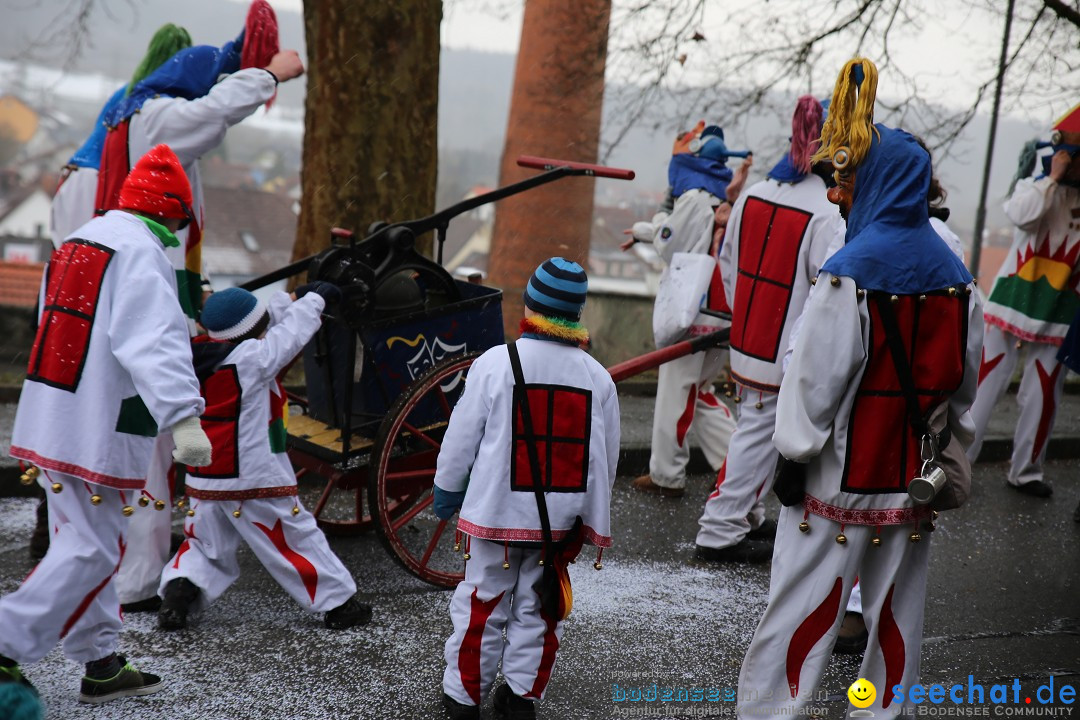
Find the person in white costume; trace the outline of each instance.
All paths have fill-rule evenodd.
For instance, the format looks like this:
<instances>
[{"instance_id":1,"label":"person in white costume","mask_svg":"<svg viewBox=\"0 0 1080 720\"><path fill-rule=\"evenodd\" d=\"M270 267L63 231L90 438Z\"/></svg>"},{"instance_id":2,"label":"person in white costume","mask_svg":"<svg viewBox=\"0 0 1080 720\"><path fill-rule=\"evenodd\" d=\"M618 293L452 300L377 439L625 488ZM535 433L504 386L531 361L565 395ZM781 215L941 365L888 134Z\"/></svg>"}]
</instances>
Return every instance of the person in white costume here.
<instances>
[{"instance_id":1,"label":"person in white costume","mask_svg":"<svg viewBox=\"0 0 1080 720\"><path fill-rule=\"evenodd\" d=\"M792 325L800 315L811 286L831 244L843 235L845 225L835 205L828 201L825 181L811 170L810 156L817 150L823 117L823 105L810 95L800 97L792 117L792 147L762 181L751 186L735 203L719 258L725 293L732 308L731 346L731 372L738 409L737 426L729 444L728 455L719 472L715 488L705 504L696 541L695 558L712 562L766 562L771 556L775 521L765 521L762 499L771 489L777 454L772 442L776 413L776 397L783 374L782 363Z\"/></svg>"},{"instance_id":2,"label":"person in white costume","mask_svg":"<svg viewBox=\"0 0 1080 720\"><path fill-rule=\"evenodd\" d=\"M739 679L739 717L806 713L826 667L855 578L859 578L869 641L858 673L880 689L870 710L878 717L914 712L909 696L898 700L891 688L918 684L932 515L929 506L913 504L906 485L922 468L919 446L887 335L888 317L894 318L920 403L921 413L946 405L951 442L969 443L974 429L968 412L975 393L982 336L981 308L970 274L929 225L926 201L931 159L910 134L871 123L877 74L871 61L856 57L845 66L832 101L818 158L830 158L842 169L839 188L830 191L848 222L846 245L826 262L809 297L800 334L780 388L774 444L786 460L776 485L786 504L780 515L772 564L769 602L745 656Z\"/></svg>"},{"instance_id":3,"label":"person in white costume","mask_svg":"<svg viewBox=\"0 0 1080 720\"><path fill-rule=\"evenodd\" d=\"M173 232L192 217L190 186L177 159L167 146L156 146L139 161L121 189L119 209L80 227L51 257L41 316L14 425L11 455L41 468L40 482L48 488L49 521L53 531L50 548L31 576L16 591L0 599L0 679L21 680L18 663L35 663L62 640L66 657L86 665L79 701L97 704L128 695L146 695L161 689L160 677L137 671L115 652L122 617L113 577L129 543L126 533L128 518L139 503L154 433L169 428L175 440L174 460L198 466L211 462L210 442L198 423L204 405L192 364L186 322L176 298L175 278L162 247L177 242Z\"/></svg>"},{"instance_id":4,"label":"person in white costume","mask_svg":"<svg viewBox=\"0 0 1080 720\"><path fill-rule=\"evenodd\" d=\"M243 541L280 585L309 612L325 612L325 625L335 630L369 622L372 608L353 598L357 588L351 576L329 546L311 513L299 503L295 475L286 452L287 401L278 376L294 360L321 325L320 314L327 302L340 299L340 290L330 283L318 282L298 287L293 296L279 291L265 309L252 293L235 287L208 297L200 318L208 334L193 340L194 363L207 407L201 423L214 445L215 464L187 469L187 495L191 502L181 547L162 573L158 592L164 598L158 617L160 629L177 630L186 627L189 613L207 608L240 576L236 553Z\"/></svg>"},{"instance_id":5,"label":"person in white costume","mask_svg":"<svg viewBox=\"0 0 1080 720\"><path fill-rule=\"evenodd\" d=\"M180 51L136 86L105 119L110 129L103 148L97 200L99 210L113 207L115 177L156 143L168 143L176 152L192 184L196 220L179 238L182 244L168 253L177 277L180 303L188 317L192 334L204 294L201 249L204 195L197 160L220 145L228 128L240 122L274 97L278 83L300 76L304 68L295 50L277 52L276 28L252 20L269 10L264 0L253 3L245 30L237 40L222 47L196 46ZM131 536L138 539L124 559L117 578L118 592L126 611L155 611L159 607L158 582L170 550L170 513L139 509L132 521ZM159 437L146 473L148 494L171 505L172 487L175 483L170 460L171 440L165 432Z\"/></svg>"},{"instance_id":6,"label":"person in white costume","mask_svg":"<svg viewBox=\"0 0 1080 720\"><path fill-rule=\"evenodd\" d=\"M651 242L665 265L660 281L661 287L684 281L671 267L675 253L708 254L715 257L721 244L728 215L746 181L753 159L748 151L732 151L725 146L722 128L698 124L703 128L689 140L680 135L669 165L669 179L674 205L670 213L661 210L650 223L636 222L629 241L622 246L625 251L636 242ZM723 465L734 423L730 410L713 393L712 382L724 368L725 350L709 350L665 363L659 367L648 473L631 482L634 489L667 497L681 497L685 492L685 469L690 456L689 433L695 433L698 443L714 471ZM656 303L653 320L658 348L670 344L668 328L673 321L662 303ZM713 332L724 324L717 318L701 314L684 334L693 335ZM729 156L746 158L735 173L725 165Z\"/></svg>"},{"instance_id":7,"label":"person in white costume","mask_svg":"<svg viewBox=\"0 0 1080 720\"><path fill-rule=\"evenodd\" d=\"M968 453L972 461L978 457L993 410L1006 392L1024 350L1026 356L1017 397L1020 414L1014 433L1013 450L1007 481L1008 486L1024 494L1045 498L1052 496L1052 486L1044 478L1043 464L1065 382L1065 367L1058 362L1057 353L1080 306L1078 275L1080 271L1080 136L1080 104L1055 124L1054 155L1044 159L1044 175L1019 181L1004 206L1005 213L1016 227L1012 247L994 282L985 307L987 327L978 394L972 413L976 426L976 438Z\"/></svg>"},{"instance_id":8,"label":"person in white costume","mask_svg":"<svg viewBox=\"0 0 1080 720\"><path fill-rule=\"evenodd\" d=\"M562 635L562 616L541 602L545 533L554 543L571 545L566 561L586 542L602 548L611 546L610 501L619 452L620 420L616 388L607 371L581 348L589 338L579 319L586 298L587 276L577 263L554 257L537 268L525 290L521 340L486 351L470 368L464 391L451 416L436 465L434 508L439 518L448 519L460 508L458 529L467 536L465 578L458 584L449 608L454 630L446 644L442 702L451 719L479 719L479 706L491 688L500 667L506 682L493 693L496 717L535 718L534 701L544 698ZM525 392L516 380L510 353L517 350ZM526 394L531 428L525 428L521 397Z\"/></svg>"}]
</instances>

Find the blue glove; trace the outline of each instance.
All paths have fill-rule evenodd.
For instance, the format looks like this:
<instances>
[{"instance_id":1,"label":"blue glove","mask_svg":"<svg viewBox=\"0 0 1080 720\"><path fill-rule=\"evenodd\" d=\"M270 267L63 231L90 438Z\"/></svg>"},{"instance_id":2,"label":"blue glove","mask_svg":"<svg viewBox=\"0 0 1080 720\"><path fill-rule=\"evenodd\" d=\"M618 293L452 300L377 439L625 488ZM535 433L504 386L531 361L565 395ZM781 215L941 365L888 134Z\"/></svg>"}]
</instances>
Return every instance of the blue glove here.
<instances>
[{"instance_id":1,"label":"blue glove","mask_svg":"<svg viewBox=\"0 0 1080 720\"><path fill-rule=\"evenodd\" d=\"M314 281L297 287L294 292L298 300L310 292L314 292L322 296L328 306L341 300L341 291L335 284L325 281Z\"/></svg>"},{"instance_id":2,"label":"blue glove","mask_svg":"<svg viewBox=\"0 0 1080 720\"><path fill-rule=\"evenodd\" d=\"M433 510L437 517L442 520L449 520L455 512L459 510L464 502L466 491L447 491L435 485L433 491Z\"/></svg>"}]
</instances>

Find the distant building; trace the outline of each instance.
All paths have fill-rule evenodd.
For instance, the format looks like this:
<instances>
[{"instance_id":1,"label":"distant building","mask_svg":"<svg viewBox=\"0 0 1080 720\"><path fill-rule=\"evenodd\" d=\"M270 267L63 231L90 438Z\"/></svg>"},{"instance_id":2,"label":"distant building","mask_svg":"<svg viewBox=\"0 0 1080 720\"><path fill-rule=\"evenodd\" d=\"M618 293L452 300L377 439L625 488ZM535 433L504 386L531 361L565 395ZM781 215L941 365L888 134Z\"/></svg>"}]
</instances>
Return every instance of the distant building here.
<instances>
[{"instance_id":1,"label":"distant building","mask_svg":"<svg viewBox=\"0 0 1080 720\"><path fill-rule=\"evenodd\" d=\"M289 264L296 236L297 217L292 208L293 200L286 195L265 192L252 188L215 188L207 188L205 229L202 244L202 256L205 269L215 289L222 289L240 284Z\"/></svg>"}]
</instances>

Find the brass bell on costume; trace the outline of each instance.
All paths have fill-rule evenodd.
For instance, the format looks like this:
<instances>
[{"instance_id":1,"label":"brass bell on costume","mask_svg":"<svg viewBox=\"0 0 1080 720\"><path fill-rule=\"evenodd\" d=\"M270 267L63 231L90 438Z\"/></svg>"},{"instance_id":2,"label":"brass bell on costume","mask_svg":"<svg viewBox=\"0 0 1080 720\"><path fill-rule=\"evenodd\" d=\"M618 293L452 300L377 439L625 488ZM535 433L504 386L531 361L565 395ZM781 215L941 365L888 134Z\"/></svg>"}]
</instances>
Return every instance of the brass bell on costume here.
<instances>
[{"instance_id":1,"label":"brass bell on costume","mask_svg":"<svg viewBox=\"0 0 1080 720\"><path fill-rule=\"evenodd\" d=\"M53 493L59 493L64 489L61 483L56 482L51 484L51 489Z\"/></svg>"},{"instance_id":2,"label":"brass bell on costume","mask_svg":"<svg viewBox=\"0 0 1080 720\"><path fill-rule=\"evenodd\" d=\"M130 517L134 512L134 507L129 505L125 505L122 509L122 514L126 517Z\"/></svg>"},{"instance_id":3,"label":"brass bell on costume","mask_svg":"<svg viewBox=\"0 0 1080 720\"><path fill-rule=\"evenodd\" d=\"M299 514L300 510L298 506L294 506L291 511L294 516Z\"/></svg>"},{"instance_id":4,"label":"brass bell on costume","mask_svg":"<svg viewBox=\"0 0 1080 720\"><path fill-rule=\"evenodd\" d=\"M898 303L900 298L896 295L892 295L890 298L890 302L894 304Z\"/></svg>"},{"instance_id":5,"label":"brass bell on costume","mask_svg":"<svg viewBox=\"0 0 1080 720\"><path fill-rule=\"evenodd\" d=\"M35 466L30 466L20 477L20 482L24 485L30 485L40 475L40 469Z\"/></svg>"},{"instance_id":6,"label":"brass bell on costume","mask_svg":"<svg viewBox=\"0 0 1080 720\"><path fill-rule=\"evenodd\" d=\"M955 287L952 287L948 288L948 293L951 297L955 297L958 295L958 291Z\"/></svg>"},{"instance_id":7,"label":"brass bell on costume","mask_svg":"<svg viewBox=\"0 0 1080 720\"><path fill-rule=\"evenodd\" d=\"M176 502L176 505L177 509L182 509L185 507L186 503L184 499L181 499Z\"/></svg>"},{"instance_id":8,"label":"brass bell on costume","mask_svg":"<svg viewBox=\"0 0 1080 720\"><path fill-rule=\"evenodd\" d=\"M595 561L593 565L595 570L599 571L603 569L603 563L599 561Z\"/></svg>"},{"instance_id":9,"label":"brass bell on costume","mask_svg":"<svg viewBox=\"0 0 1080 720\"><path fill-rule=\"evenodd\" d=\"M918 301L921 303L926 301L928 297L924 294L918 297Z\"/></svg>"},{"instance_id":10,"label":"brass bell on costume","mask_svg":"<svg viewBox=\"0 0 1080 720\"><path fill-rule=\"evenodd\" d=\"M763 404L761 401L757 401L759 402L755 403L755 408L759 410L761 410L763 408Z\"/></svg>"},{"instance_id":11,"label":"brass bell on costume","mask_svg":"<svg viewBox=\"0 0 1080 720\"><path fill-rule=\"evenodd\" d=\"M505 571L506 570L510 568L510 564L508 562L504 561L503 565L502 563L502 567Z\"/></svg>"},{"instance_id":12,"label":"brass bell on costume","mask_svg":"<svg viewBox=\"0 0 1080 720\"><path fill-rule=\"evenodd\" d=\"M195 516L195 512L193 509L189 509L186 514L187 514L188 517L193 517Z\"/></svg>"},{"instance_id":13,"label":"brass bell on costume","mask_svg":"<svg viewBox=\"0 0 1080 720\"><path fill-rule=\"evenodd\" d=\"M234 510L232 514L234 518L240 518L241 516L241 509L236 509L238 510Z\"/></svg>"},{"instance_id":14,"label":"brass bell on costume","mask_svg":"<svg viewBox=\"0 0 1080 720\"><path fill-rule=\"evenodd\" d=\"M455 542L453 549L454 552L460 552L461 548L461 543L459 542Z\"/></svg>"},{"instance_id":15,"label":"brass bell on costume","mask_svg":"<svg viewBox=\"0 0 1080 720\"><path fill-rule=\"evenodd\" d=\"M463 556L465 561L467 561L471 559L471 553L470 555L467 551Z\"/></svg>"},{"instance_id":16,"label":"brass bell on costume","mask_svg":"<svg viewBox=\"0 0 1080 720\"><path fill-rule=\"evenodd\" d=\"M97 494L93 494L90 498L91 504L96 506L101 504L102 500L101 496Z\"/></svg>"},{"instance_id":17,"label":"brass bell on costume","mask_svg":"<svg viewBox=\"0 0 1080 720\"><path fill-rule=\"evenodd\" d=\"M880 537L878 536L874 536L871 540L871 544L876 547L880 546L882 542Z\"/></svg>"},{"instance_id":18,"label":"brass bell on costume","mask_svg":"<svg viewBox=\"0 0 1080 720\"><path fill-rule=\"evenodd\" d=\"M918 532L912 532L910 536L910 541L915 544L921 540L921 534Z\"/></svg>"},{"instance_id":19,"label":"brass bell on costume","mask_svg":"<svg viewBox=\"0 0 1080 720\"><path fill-rule=\"evenodd\" d=\"M742 400L741 396L736 396L734 399L734 403L736 403L737 404L742 402Z\"/></svg>"},{"instance_id":20,"label":"brass bell on costume","mask_svg":"<svg viewBox=\"0 0 1080 720\"><path fill-rule=\"evenodd\" d=\"M810 526L808 522L802 521L799 525L799 530L804 533L808 533L810 530Z\"/></svg>"},{"instance_id":21,"label":"brass bell on costume","mask_svg":"<svg viewBox=\"0 0 1080 720\"><path fill-rule=\"evenodd\" d=\"M142 507L146 507L148 506L150 502L148 498L144 496L143 496L138 499L138 504Z\"/></svg>"},{"instance_id":22,"label":"brass bell on costume","mask_svg":"<svg viewBox=\"0 0 1080 720\"><path fill-rule=\"evenodd\" d=\"M846 544L847 540L846 535L841 532L836 537L836 542L841 545Z\"/></svg>"},{"instance_id":23,"label":"brass bell on costume","mask_svg":"<svg viewBox=\"0 0 1080 720\"><path fill-rule=\"evenodd\" d=\"M839 277L835 276L833 276L830 281L831 285L834 287L840 287L841 283L841 281Z\"/></svg>"},{"instance_id":24,"label":"brass bell on costume","mask_svg":"<svg viewBox=\"0 0 1080 720\"><path fill-rule=\"evenodd\" d=\"M158 511L162 511L166 508L166 503L161 500L156 500L154 503L154 509Z\"/></svg>"}]
</instances>

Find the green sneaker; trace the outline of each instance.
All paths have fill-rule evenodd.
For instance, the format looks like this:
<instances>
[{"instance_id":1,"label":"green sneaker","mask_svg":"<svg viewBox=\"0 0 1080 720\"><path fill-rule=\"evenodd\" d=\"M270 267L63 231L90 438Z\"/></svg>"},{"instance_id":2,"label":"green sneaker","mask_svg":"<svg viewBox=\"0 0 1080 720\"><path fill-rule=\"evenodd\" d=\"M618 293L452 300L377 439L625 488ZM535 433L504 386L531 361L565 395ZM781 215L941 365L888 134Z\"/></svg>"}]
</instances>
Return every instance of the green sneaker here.
<instances>
[{"instance_id":1,"label":"green sneaker","mask_svg":"<svg viewBox=\"0 0 1080 720\"><path fill-rule=\"evenodd\" d=\"M86 676L82 677L79 702L91 704L100 704L124 697L150 695L163 689L161 678L153 674L141 672L124 660L125 663L119 672L111 678L100 680L96 680Z\"/></svg>"},{"instance_id":2,"label":"green sneaker","mask_svg":"<svg viewBox=\"0 0 1080 720\"><path fill-rule=\"evenodd\" d=\"M10 666L0 666L0 684L5 683L17 683L22 685L32 691L37 695L37 689L25 677L22 673L21 669L17 664Z\"/></svg>"}]
</instances>

